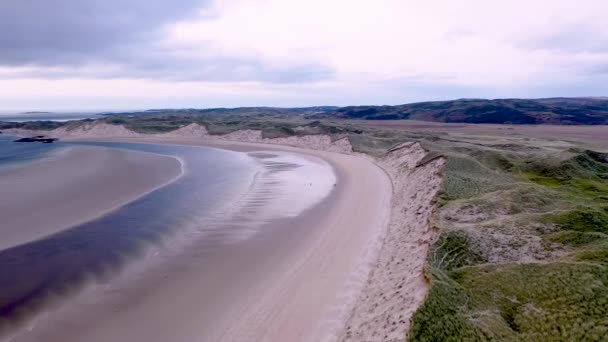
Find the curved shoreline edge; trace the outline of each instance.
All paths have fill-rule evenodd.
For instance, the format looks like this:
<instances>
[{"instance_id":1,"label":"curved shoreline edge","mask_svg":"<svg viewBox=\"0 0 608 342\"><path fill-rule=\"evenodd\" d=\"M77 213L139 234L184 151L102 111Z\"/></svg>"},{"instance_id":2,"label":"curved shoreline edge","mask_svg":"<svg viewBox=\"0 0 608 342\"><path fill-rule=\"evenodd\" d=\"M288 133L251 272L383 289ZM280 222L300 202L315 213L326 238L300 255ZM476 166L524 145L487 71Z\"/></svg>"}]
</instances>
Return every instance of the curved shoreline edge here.
<instances>
[{"instance_id":1,"label":"curved shoreline edge","mask_svg":"<svg viewBox=\"0 0 608 342\"><path fill-rule=\"evenodd\" d=\"M417 143L406 143L391 150L384 156L376 160L368 156L358 156L382 168L392 183L392 197L388 224L379 240L370 244L358 269L356 279L365 279L359 285L351 283L351 289L358 288L359 295L349 301L341 298L344 305L340 310L347 313L345 319L334 320L331 324L335 333L338 325L342 325L337 335L324 335L327 340L361 341L366 340L403 340L408 332L412 315L425 298L429 285L424 273L424 267L428 250L435 234L428 221L434 206L434 198L442 180L441 169L446 161L441 157L421 164L427 152ZM91 139L209 146L223 148L271 148L306 151L321 150L349 154L354 154L348 141L333 141L327 136L312 136L270 139L262 139L260 134L252 131L238 131L222 137L210 137L203 128L197 125L190 125L169 134L148 135L132 132L123 127L104 124L95 124L81 132L62 133L64 139Z\"/></svg>"}]
</instances>

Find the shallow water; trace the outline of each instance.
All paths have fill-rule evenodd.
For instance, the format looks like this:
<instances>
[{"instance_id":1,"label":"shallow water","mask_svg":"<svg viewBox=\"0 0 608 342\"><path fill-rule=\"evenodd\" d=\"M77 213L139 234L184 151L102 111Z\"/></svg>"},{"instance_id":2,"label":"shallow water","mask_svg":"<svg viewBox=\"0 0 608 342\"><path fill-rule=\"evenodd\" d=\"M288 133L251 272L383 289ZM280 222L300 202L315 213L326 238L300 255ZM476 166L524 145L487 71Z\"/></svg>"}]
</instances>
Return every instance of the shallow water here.
<instances>
[{"instance_id":1,"label":"shallow water","mask_svg":"<svg viewBox=\"0 0 608 342\"><path fill-rule=\"evenodd\" d=\"M19 138L17 137L4 135L0 135L0 168L14 166L24 163L42 158L66 146L62 142L49 144L37 143L18 143L13 141Z\"/></svg>"},{"instance_id":2,"label":"shallow water","mask_svg":"<svg viewBox=\"0 0 608 342\"><path fill-rule=\"evenodd\" d=\"M33 112L31 113L0 113L0 121L11 122L43 121L65 121L74 120L93 119L97 119L102 117L95 112L64 113L46 113L42 112L38 113Z\"/></svg>"},{"instance_id":3,"label":"shallow water","mask_svg":"<svg viewBox=\"0 0 608 342\"><path fill-rule=\"evenodd\" d=\"M137 255L147 245L161 242L186 223L195 221L240 193L250 182L255 163L244 154L214 149L148 145L132 145L115 147L127 148L142 151L174 155L186 161L186 174L170 185L157 190L103 217L43 239L0 251L0 322L6 323L21 318L45 304L50 297L66 294L90 278L102 279L116 272L130 259ZM30 144L39 157L53 150L47 147L38 149L34 144Z\"/></svg>"}]
</instances>

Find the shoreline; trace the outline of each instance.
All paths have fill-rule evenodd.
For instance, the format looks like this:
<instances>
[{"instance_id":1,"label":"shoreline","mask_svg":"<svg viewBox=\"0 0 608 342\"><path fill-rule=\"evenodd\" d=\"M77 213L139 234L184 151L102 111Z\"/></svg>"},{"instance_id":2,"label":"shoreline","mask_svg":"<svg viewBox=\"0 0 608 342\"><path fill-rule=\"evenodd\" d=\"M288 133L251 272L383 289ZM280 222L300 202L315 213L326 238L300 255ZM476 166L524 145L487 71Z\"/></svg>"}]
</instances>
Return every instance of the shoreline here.
<instances>
[{"instance_id":1,"label":"shoreline","mask_svg":"<svg viewBox=\"0 0 608 342\"><path fill-rule=\"evenodd\" d=\"M183 162L178 158L150 153L126 151L97 147L69 146L39 160L34 160L0 169L0 184L6 197L0 205L0 212L11 213L3 216L2 231L3 238L0 244L0 251L51 235L103 216L179 179L185 172ZM107 168L108 163L113 167ZM151 174L150 169L155 169Z\"/></svg>"},{"instance_id":2,"label":"shoreline","mask_svg":"<svg viewBox=\"0 0 608 342\"><path fill-rule=\"evenodd\" d=\"M245 143L213 144L204 143L195 145L247 152L256 151L282 151L320 158L331 165L337 177L337 183L329 196L297 217L274 220L264 228L264 233L233 253L213 260L216 276L222 279L234 279L226 290L226 284L215 290L214 298L206 298L203 312L195 299L179 299L187 293L193 294L203 289L205 293L215 287L215 280L200 272L176 273L171 270L172 280L158 281L164 277L152 272L153 281L135 291L124 293L134 293L136 304L120 305L120 313L113 312L111 303L104 305L86 321L79 319L84 313L73 307L72 317L88 328L76 336L63 333L56 340L72 336L84 341L111 340L123 335L135 339L163 340L158 334L175 341L189 341L193 338L208 340L336 340L340 334L366 278L374 255L379 245L388 215L390 196L390 182L382 170L365 158L328 152L305 150L289 147ZM168 325L164 331L152 330L134 333L131 327L158 321ZM255 268L246 271L226 260L248 259L256 257ZM139 139L86 139L125 142L168 143ZM186 257L169 263L178 265L205 264ZM174 317L179 310L180 320L165 321L169 317ZM147 300L137 301L140 296ZM193 145L190 140L183 143Z\"/></svg>"}]
</instances>

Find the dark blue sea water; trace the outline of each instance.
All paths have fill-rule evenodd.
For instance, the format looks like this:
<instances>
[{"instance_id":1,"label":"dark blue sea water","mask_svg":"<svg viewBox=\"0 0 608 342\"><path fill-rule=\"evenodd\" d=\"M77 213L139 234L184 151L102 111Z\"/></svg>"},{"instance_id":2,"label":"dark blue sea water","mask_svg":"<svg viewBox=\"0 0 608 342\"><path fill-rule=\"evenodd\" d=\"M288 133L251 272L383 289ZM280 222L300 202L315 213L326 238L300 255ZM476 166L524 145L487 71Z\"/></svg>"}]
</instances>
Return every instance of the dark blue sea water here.
<instances>
[{"instance_id":1,"label":"dark blue sea water","mask_svg":"<svg viewBox=\"0 0 608 342\"><path fill-rule=\"evenodd\" d=\"M13 141L19 138L12 136L0 135L0 167L10 166L38 159L46 156L62 147L66 145L62 143L42 144L44 143L17 143Z\"/></svg>"},{"instance_id":2,"label":"dark blue sea water","mask_svg":"<svg viewBox=\"0 0 608 342\"><path fill-rule=\"evenodd\" d=\"M93 145L170 155L178 157L184 162L185 174L178 180L100 218L45 238L0 251L0 334L3 325L9 326L44 306L52 298L61 297L72 292L88 280L100 280L108 278L134 259L148 246L159 244L186 229L206 230L205 224L193 225L232 201L250 185L256 163L246 154L202 147L115 143L77 143L85 145ZM10 137L0 137L0 165L13 165L43 157L64 146L71 146L75 143L44 144L38 143L12 143ZM29 167L25 164L17 167Z\"/></svg>"}]
</instances>

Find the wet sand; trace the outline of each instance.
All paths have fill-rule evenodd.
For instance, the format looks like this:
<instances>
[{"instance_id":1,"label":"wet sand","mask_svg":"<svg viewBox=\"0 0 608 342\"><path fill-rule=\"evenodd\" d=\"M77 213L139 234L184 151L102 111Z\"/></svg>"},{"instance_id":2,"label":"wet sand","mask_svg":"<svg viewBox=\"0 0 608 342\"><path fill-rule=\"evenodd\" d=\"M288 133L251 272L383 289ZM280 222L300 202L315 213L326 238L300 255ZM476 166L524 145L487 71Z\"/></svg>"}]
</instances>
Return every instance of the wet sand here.
<instances>
[{"instance_id":1,"label":"wet sand","mask_svg":"<svg viewBox=\"0 0 608 342\"><path fill-rule=\"evenodd\" d=\"M391 196L391 182L382 170L366 158L327 152L304 150L298 148L225 142L220 147L234 150L259 151L278 150L324 160L332 166L338 180L328 197L296 217L276 219L267 222L256 237L238 243L218 246L209 254L195 242L169 258L158 257L154 260L143 261L139 268L134 267L110 284L90 288L66 305L49 313L24 332L13 337L12 341L311 341L337 340L364 283L379 247L389 215ZM191 141L175 139L166 143L198 144ZM145 142L161 142L149 139Z\"/></svg>"},{"instance_id":2,"label":"wet sand","mask_svg":"<svg viewBox=\"0 0 608 342\"><path fill-rule=\"evenodd\" d=\"M47 236L100 216L174 180L182 173L181 161L171 157L146 153L134 152L96 147L87 147L75 146L58 152L47 158L19 166L0 170L0 189L2 189L0 204L0 216L2 220L0 227L0 250L15 246Z\"/></svg>"}]
</instances>

